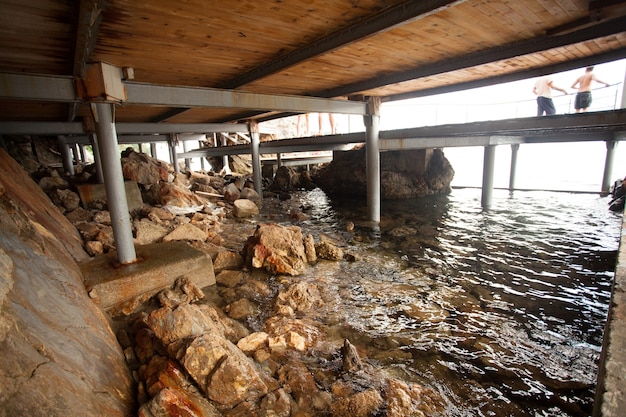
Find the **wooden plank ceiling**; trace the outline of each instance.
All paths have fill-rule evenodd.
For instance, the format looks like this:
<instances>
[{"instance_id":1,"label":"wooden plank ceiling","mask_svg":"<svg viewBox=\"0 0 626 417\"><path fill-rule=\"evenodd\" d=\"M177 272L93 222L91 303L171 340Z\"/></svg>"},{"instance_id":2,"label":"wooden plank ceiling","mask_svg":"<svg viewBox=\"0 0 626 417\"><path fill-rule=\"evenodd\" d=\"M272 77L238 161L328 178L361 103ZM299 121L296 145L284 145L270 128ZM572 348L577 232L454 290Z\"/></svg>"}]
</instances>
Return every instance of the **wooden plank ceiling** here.
<instances>
[{"instance_id":1,"label":"wooden plank ceiling","mask_svg":"<svg viewBox=\"0 0 626 417\"><path fill-rule=\"evenodd\" d=\"M116 66L134 68L135 81L155 84L235 89L247 92L359 99L369 96L380 96L387 101L524 78L558 70L564 70L626 57L626 5L624 1L552 0L426 0L418 1L386 0L176 0L82 0L0 0L0 73L21 73L80 77L87 63L103 61ZM127 105L118 107L117 121L199 123L233 121L246 117L262 119L269 116L239 109L203 109L145 108ZM87 111L67 104L31 103L0 99L0 121L76 121Z\"/></svg>"}]
</instances>

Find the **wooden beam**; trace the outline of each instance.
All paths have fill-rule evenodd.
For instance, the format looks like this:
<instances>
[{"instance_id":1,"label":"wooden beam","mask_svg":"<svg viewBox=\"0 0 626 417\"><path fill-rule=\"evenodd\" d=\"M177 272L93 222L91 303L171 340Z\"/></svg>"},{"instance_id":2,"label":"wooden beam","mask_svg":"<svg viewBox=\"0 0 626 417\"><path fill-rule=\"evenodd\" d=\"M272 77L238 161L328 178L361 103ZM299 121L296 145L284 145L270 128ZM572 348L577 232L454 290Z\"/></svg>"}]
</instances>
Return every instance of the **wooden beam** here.
<instances>
[{"instance_id":1,"label":"wooden beam","mask_svg":"<svg viewBox=\"0 0 626 417\"><path fill-rule=\"evenodd\" d=\"M473 67L525 55L548 50L589 40L622 33L626 27L626 16L608 21L605 21L597 25L563 35L553 36L543 36L507 45L503 47L497 47L441 62L434 62L430 64L420 66L410 70L385 76L381 76L349 84L333 89L312 93L317 97L335 97L349 95L389 85Z\"/></svg>"},{"instance_id":2,"label":"wooden beam","mask_svg":"<svg viewBox=\"0 0 626 417\"><path fill-rule=\"evenodd\" d=\"M312 58L351 44L371 36L391 30L401 25L412 22L463 2L466 0L429 0L415 1L411 0L386 9L375 15L371 16L319 39L303 47L278 57L246 73L220 85L221 88L233 89L273 74Z\"/></svg>"}]
</instances>

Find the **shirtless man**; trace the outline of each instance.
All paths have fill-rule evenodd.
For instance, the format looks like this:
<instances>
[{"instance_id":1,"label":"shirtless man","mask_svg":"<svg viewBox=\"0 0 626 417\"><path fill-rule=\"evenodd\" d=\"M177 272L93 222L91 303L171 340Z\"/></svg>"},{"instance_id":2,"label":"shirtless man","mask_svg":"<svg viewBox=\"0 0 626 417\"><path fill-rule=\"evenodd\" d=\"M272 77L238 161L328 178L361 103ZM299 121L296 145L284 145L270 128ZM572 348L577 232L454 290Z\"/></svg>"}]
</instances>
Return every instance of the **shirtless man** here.
<instances>
[{"instance_id":1,"label":"shirtless man","mask_svg":"<svg viewBox=\"0 0 626 417\"><path fill-rule=\"evenodd\" d=\"M578 84L578 91L575 100L575 109L576 113L582 112L586 112L592 101L591 88L592 80L604 84L608 87L609 84L598 79L593 72L594 66L586 67L585 73L575 81L571 88L577 88Z\"/></svg>"}]
</instances>

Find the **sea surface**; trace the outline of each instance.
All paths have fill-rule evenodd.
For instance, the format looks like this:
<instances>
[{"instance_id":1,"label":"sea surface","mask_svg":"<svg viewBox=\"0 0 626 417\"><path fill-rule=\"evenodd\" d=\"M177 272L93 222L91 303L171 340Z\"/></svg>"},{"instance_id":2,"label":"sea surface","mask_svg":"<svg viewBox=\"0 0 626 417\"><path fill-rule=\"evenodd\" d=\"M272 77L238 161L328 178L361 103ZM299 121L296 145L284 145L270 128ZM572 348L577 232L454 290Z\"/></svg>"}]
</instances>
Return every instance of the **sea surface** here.
<instances>
[{"instance_id":1,"label":"sea surface","mask_svg":"<svg viewBox=\"0 0 626 417\"><path fill-rule=\"evenodd\" d=\"M316 313L329 328L329 337L346 338L366 352L367 359L395 376L431 387L441 395L445 403L444 416L587 416L591 414L603 333L620 234L621 214L607 210L609 198L593 194L495 190L491 209L481 209L481 190L474 188L455 188L450 195L382 203L380 225L367 223L364 201L332 199L319 189L294 193L291 200L266 204L258 221L297 225L317 239L328 238L358 259L354 262L322 262L302 278L318 283L337 296ZM255 224L244 222L237 226L242 229L226 237L226 244L241 249L241 236L248 237ZM304 211L307 220L296 221L284 213ZM350 221L356 225L353 231L346 230Z\"/></svg>"}]
</instances>

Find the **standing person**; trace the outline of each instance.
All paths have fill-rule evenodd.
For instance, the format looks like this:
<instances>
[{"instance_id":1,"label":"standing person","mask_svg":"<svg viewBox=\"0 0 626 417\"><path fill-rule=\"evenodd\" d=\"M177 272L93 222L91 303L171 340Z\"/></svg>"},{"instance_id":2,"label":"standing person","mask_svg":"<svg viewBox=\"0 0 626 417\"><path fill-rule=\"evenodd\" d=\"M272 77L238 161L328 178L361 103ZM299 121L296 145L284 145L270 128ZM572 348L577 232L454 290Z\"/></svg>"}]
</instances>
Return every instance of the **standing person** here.
<instances>
[{"instance_id":1,"label":"standing person","mask_svg":"<svg viewBox=\"0 0 626 417\"><path fill-rule=\"evenodd\" d=\"M593 72L594 66L586 67L585 73L576 79L571 88L579 88L575 98L575 109L576 113L582 112L586 112L592 101L591 87L592 81L604 84L607 88L609 84L598 79Z\"/></svg>"},{"instance_id":2,"label":"standing person","mask_svg":"<svg viewBox=\"0 0 626 417\"><path fill-rule=\"evenodd\" d=\"M563 94L568 94L565 89L555 86L550 75L546 75L536 80L535 85L532 92L537 95L537 106L538 104L537 116L541 116L545 113L547 115L554 115L556 111L551 95L551 90L554 89L563 92Z\"/></svg>"}]
</instances>

